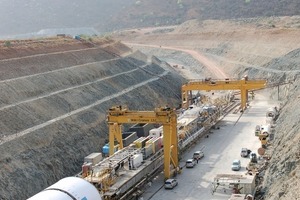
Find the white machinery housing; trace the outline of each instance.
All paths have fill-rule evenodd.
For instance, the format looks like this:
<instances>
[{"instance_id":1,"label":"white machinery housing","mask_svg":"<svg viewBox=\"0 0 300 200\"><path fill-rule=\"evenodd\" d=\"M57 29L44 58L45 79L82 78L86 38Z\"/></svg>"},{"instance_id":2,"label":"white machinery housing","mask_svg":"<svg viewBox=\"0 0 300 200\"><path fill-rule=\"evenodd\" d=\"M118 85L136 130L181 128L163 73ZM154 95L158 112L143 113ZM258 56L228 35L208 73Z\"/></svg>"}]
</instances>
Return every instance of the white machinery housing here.
<instances>
[{"instance_id":1,"label":"white machinery housing","mask_svg":"<svg viewBox=\"0 0 300 200\"><path fill-rule=\"evenodd\" d=\"M85 180L81 178L75 177L68 177L62 179L49 187L28 199L29 200L102 200L98 191L92 184Z\"/></svg>"}]
</instances>

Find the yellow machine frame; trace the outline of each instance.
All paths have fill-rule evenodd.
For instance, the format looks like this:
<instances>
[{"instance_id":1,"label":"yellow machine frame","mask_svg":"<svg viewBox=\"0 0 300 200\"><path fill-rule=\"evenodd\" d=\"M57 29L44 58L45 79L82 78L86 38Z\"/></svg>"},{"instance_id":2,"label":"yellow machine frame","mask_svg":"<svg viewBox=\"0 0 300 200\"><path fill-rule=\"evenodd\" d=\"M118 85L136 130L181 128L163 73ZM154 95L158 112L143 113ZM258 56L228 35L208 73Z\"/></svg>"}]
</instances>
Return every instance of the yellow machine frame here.
<instances>
[{"instance_id":1,"label":"yellow machine frame","mask_svg":"<svg viewBox=\"0 0 300 200\"><path fill-rule=\"evenodd\" d=\"M266 144L267 146L268 140L267 142L268 135L262 134L258 134L258 137L261 142L262 147L265 148Z\"/></svg>"},{"instance_id":2,"label":"yellow machine frame","mask_svg":"<svg viewBox=\"0 0 300 200\"><path fill-rule=\"evenodd\" d=\"M129 111L128 109L120 106L110 108L108 113L109 135L109 152L111 156L114 152L114 148L116 147L115 142L116 140L119 150L123 148L122 136L121 125L125 123L149 123L162 124L164 136L163 140L164 156L164 174L166 178L170 178L171 174L170 164L172 164L175 170L177 170L179 165L178 158L178 149L177 126L177 116L175 110L168 108L156 108L155 111Z\"/></svg>"},{"instance_id":3,"label":"yellow machine frame","mask_svg":"<svg viewBox=\"0 0 300 200\"><path fill-rule=\"evenodd\" d=\"M195 81L191 81L187 83L182 86L182 108L187 108L190 104L189 93L194 90L208 90L206 91L213 90L240 90L241 92L241 109L245 110L248 97L248 90L260 89L265 88L266 84L266 80L250 80L246 77L241 80L233 80L225 79L224 81L216 80L217 81L211 80Z\"/></svg>"}]
</instances>

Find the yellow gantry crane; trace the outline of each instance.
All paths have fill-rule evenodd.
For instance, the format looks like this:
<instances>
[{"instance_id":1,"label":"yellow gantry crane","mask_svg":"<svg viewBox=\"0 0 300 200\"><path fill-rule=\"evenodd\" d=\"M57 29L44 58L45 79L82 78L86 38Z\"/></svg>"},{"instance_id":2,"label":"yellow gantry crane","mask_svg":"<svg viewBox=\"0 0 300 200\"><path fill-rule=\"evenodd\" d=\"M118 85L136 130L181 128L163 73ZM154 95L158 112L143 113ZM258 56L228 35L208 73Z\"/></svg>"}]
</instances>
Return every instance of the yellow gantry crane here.
<instances>
[{"instance_id":1,"label":"yellow gantry crane","mask_svg":"<svg viewBox=\"0 0 300 200\"><path fill-rule=\"evenodd\" d=\"M199 81L191 81L187 83L182 86L182 108L188 108L188 107L191 103L191 99L189 99L189 96L191 96L191 91L196 90L208 90L206 91L213 90L240 90L241 92L241 108L242 110L246 109L246 105L248 98L248 92L249 90L260 89L265 88L266 84L266 80L248 80L247 76L246 75L243 79L239 80L232 80L228 79L222 80L215 80L207 79Z\"/></svg>"},{"instance_id":2,"label":"yellow gantry crane","mask_svg":"<svg viewBox=\"0 0 300 200\"><path fill-rule=\"evenodd\" d=\"M164 174L166 178L170 178L171 172L170 165L174 165L173 166L175 170L179 169L178 154L178 149L177 126L177 118L176 111L169 108L157 108L153 111L130 111L125 107L119 106L110 108L108 113L109 135L109 147L110 155L114 154L114 148L116 147L115 142L116 140L119 149L123 149L122 136L121 125L125 123L147 123L162 124L164 136L163 140L164 156Z\"/></svg>"}]
</instances>

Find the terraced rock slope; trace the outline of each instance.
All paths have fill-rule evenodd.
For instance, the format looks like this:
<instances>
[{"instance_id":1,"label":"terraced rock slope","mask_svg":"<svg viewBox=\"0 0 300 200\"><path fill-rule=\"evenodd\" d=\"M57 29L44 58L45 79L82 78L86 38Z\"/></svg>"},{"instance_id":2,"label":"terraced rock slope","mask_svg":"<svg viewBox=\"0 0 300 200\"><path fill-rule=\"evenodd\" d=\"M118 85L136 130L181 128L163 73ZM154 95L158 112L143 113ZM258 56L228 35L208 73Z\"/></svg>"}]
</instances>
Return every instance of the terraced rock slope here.
<instances>
[{"instance_id":1,"label":"terraced rock slope","mask_svg":"<svg viewBox=\"0 0 300 200\"><path fill-rule=\"evenodd\" d=\"M74 175L80 171L83 158L90 153L100 151L108 134L106 122L106 112L113 105L126 105L131 109L147 109L152 110L156 107L168 104L173 107L177 107L180 102L179 93L183 79L174 73L171 68L154 57L148 57L140 52L133 52L126 46L118 42L106 39L96 39L92 41L76 40L69 38L50 38L36 41L12 41L9 47L1 47L0 74L0 86L1 90L0 107L0 199L25 199L40 191L63 177Z\"/></svg>"}]
</instances>

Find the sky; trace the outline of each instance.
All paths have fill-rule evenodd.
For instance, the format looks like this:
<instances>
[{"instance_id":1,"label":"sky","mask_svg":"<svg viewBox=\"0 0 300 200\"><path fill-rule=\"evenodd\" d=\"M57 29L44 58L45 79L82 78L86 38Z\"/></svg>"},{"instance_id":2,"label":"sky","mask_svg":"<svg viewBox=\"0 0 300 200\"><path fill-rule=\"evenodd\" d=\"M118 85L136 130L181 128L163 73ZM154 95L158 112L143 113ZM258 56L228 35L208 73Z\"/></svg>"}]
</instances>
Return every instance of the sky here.
<instances>
[{"instance_id":1,"label":"sky","mask_svg":"<svg viewBox=\"0 0 300 200\"><path fill-rule=\"evenodd\" d=\"M88 27L100 27L105 23L106 23L122 9L126 9L134 0L88 0L84 1L74 0L0 0L0 36L5 36L36 32L42 29L51 28L65 28Z\"/></svg>"},{"instance_id":2,"label":"sky","mask_svg":"<svg viewBox=\"0 0 300 200\"><path fill-rule=\"evenodd\" d=\"M182 0L180 1L174 0L81 0L0 0L0 38L5 38L5 36L12 36L29 33L35 33L43 29L81 28L84 27L95 28L100 34L123 28L144 27L160 25L172 25L180 23L190 19L224 19L245 18L263 16L287 16L300 14L300 0L209 0Z\"/></svg>"}]
</instances>

